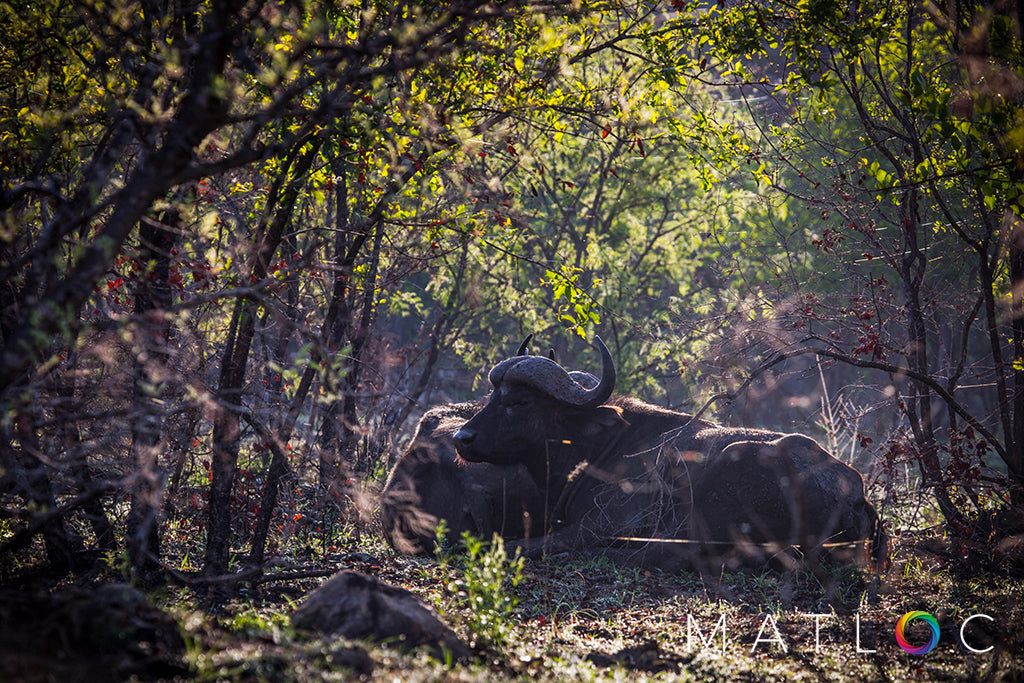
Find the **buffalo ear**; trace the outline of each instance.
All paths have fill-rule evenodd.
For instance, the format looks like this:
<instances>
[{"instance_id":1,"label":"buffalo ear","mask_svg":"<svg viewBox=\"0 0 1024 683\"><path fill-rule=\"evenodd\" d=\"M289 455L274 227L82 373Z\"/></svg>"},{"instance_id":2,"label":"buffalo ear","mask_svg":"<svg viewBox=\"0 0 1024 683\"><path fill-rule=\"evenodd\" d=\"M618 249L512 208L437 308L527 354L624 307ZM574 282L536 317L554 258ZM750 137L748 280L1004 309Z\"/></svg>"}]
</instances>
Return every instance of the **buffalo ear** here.
<instances>
[{"instance_id":1,"label":"buffalo ear","mask_svg":"<svg viewBox=\"0 0 1024 683\"><path fill-rule=\"evenodd\" d=\"M622 416L620 408L613 406L603 406L588 410L579 422L583 437L596 437L616 428L628 426L629 424Z\"/></svg>"}]
</instances>

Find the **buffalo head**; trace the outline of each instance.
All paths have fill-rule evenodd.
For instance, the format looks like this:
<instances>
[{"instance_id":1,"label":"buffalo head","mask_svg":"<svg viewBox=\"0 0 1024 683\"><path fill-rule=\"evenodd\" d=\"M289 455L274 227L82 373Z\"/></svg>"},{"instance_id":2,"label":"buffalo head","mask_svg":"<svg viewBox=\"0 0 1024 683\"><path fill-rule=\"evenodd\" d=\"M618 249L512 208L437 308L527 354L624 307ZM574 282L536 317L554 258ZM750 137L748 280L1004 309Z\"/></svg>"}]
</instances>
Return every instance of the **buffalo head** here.
<instances>
[{"instance_id":1,"label":"buffalo head","mask_svg":"<svg viewBox=\"0 0 1024 683\"><path fill-rule=\"evenodd\" d=\"M604 424L622 422L615 408L603 406L614 389L616 374L611 354L599 336L595 341L602 358L601 379L593 383L593 378L585 373L569 372L551 359L540 356L520 355L500 362L489 373L492 392L487 405L452 436L459 455L466 461L507 465L526 464L530 472L552 443L561 444L579 436L579 430L590 431Z\"/></svg>"}]
</instances>

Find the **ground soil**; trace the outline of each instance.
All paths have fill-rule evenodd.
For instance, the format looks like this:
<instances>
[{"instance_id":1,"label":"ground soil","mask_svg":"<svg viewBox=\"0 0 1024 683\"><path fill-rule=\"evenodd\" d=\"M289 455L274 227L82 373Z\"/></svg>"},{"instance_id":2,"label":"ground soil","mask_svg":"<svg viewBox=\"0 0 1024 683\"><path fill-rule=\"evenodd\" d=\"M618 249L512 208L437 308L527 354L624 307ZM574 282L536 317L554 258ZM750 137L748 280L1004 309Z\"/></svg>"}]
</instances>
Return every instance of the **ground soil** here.
<instances>
[{"instance_id":1,"label":"ground soil","mask_svg":"<svg viewBox=\"0 0 1024 683\"><path fill-rule=\"evenodd\" d=\"M88 638L70 620L87 619L82 611L53 598L23 593L0 600L0 677L4 680L155 680L260 681L359 680L375 681L462 680L684 680L759 681L763 680L1024 681L1024 579L1013 571L970 572L970 563L951 563L940 539L896 538L894 563L884 575L846 567L805 569L790 575L771 570L722 573L717 576L617 567L599 558L554 558L525 564L519 584L504 589L519 601L499 632L474 624L465 591L466 562L453 555L447 562L395 555L380 542L363 535L358 548L343 548L320 557L278 558L275 579L245 588L238 598L211 613L191 588L173 585L147 593L145 606L128 599L121 632ZM475 651L475 659L465 663L446 662L422 650L407 652L387 644L318 638L293 630L288 619L296 604L333 570L354 569L411 590L436 609ZM935 615L941 633L936 648L925 655L910 655L898 645L894 630L900 617L913 610ZM931 631L918 619L904 634L912 646L927 643ZM181 637L176 641L164 615L170 616ZM91 590L88 586L71 589L81 598Z\"/></svg>"}]
</instances>

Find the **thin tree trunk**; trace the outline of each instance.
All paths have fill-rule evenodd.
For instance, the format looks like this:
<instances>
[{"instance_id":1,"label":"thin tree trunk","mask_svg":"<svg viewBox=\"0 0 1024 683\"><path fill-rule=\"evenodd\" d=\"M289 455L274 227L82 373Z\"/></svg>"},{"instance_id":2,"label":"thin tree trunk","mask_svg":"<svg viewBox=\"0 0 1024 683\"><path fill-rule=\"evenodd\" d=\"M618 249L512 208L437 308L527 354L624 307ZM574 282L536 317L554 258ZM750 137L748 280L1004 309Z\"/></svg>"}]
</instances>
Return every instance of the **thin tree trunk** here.
<instances>
[{"instance_id":1,"label":"thin tree trunk","mask_svg":"<svg viewBox=\"0 0 1024 683\"><path fill-rule=\"evenodd\" d=\"M335 179L335 237L332 247L333 252L331 260L335 266L331 301L325 316L324 337L327 342L327 353L332 356L328 363L329 368L341 367L332 358L342 349L348 334L349 311L346 299L350 275L359 249L350 244L350 222L347 163L342 155L337 155L332 161L332 173ZM334 396L327 403L323 410L317 441L318 449L318 477L322 508L332 494L332 487L338 478L341 450L343 442L338 423L339 402L337 395L341 390L340 380L334 372L328 372L323 379L327 391ZM360 247L365 241L365 236L358 236L355 246Z\"/></svg>"},{"instance_id":2,"label":"thin tree trunk","mask_svg":"<svg viewBox=\"0 0 1024 683\"><path fill-rule=\"evenodd\" d=\"M5 439L0 461L16 491L25 501L28 507L33 507L42 515L58 507L49 474L41 459L42 451L34 426L32 415L26 411L19 411L14 426L20 449L10 448L12 442L9 438ZM75 554L81 547L81 540L68 530L63 517L58 516L42 525L40 530L43 537L49 568L55 577L63 577L75 566Z\"/></svg>"},{"instance_id":3,"label":"thin tree trunk","mask_svg":"<svg viewBox=\"0 0 1024 683\"><path fill-rule=\"evenodd\" d=\"M208 502L208 514L205 568L206 574L217 576L225 574L228 568L231 527L230 499L239 447L239 410L244 367L239 361L247 356L252 333L251 312L251 303L240 297L236 302L222 363L217 392L217 405L212 434L211 478Z\"/></svg>"},{"instance_id":4,"label":"thin tree trunk","mask_svg":"<svg viewBox=\"0 0 1024 683\"><path fill-rule=\"evenodd\" d=\"M901 265L901 274L904 284L908 340L905 352L910 368L921 375L929 375L927 332L921 301L921 293L927 262L924 249L920 243L918 191L912 190L907 192L901 207L900 215L903 225L904 249ZM938 456L938 445L935 437L932 414L931 389L921 382L913 381L913 395L907 399L907 415L915 434L915 438L921 450L920 461L925 486L930 487L944 517L949 521L961 521L962 517L950 498L944 483Z\"/></svg>"},{"instance_id":5,"label":"thin tree trunk","mask_svg":"<svg viewBox=\"0 0 1024 683\"><path fill-rule=\"evenodd\" d=\"M1016 506L1024 505L1024 422L1024 224L1019 217L1008 211L1007 219L1011 222L1007 255L1009 260L1011 301L1010 309L1014 356L1013 371L1014 386L1010 402L1012 413L1012 435L1007 440L1007 467L1015 485L1011 487L1012 503Z\"/></svg>"},{"instance_id":6,"label":"thin tree trunk","mask_svg":"<svg viewBox=\"0 0 1024 683\"><path fill-rule=\"evenodd\" d=\"M228 571L231 530L231 495L239 450L241 400L249 354L255 331L256 303L247 297L238 299L223 358L217 394L218 407L213 429L208 531L204 571L211 576L225 575ZM270 260L281 242L285 227L290 224L301 187L323 141L322 137L299 142L293 150L291 160L283 172L291 177L281 195L280 202L268 201L268 206L277 206L273 220L267 228L258 230L256 247L249 261L248 276L255 282L261 282L266 276ZM311 144L298 156L306 142Z\"/></svg>"},{"instance_id":7,"label":"thin tree trunk","mask_svg":"<svg viewBox=\"0 0 1024 683\"><path fill-rule=\"evenodd\" d=\"M81 452L81 439L77 421L74 416L65 414L62 418L57 418L60 425L60 447L64 454L70 454L68 461L69 472L75 481L80 492L84 495L92 491L97 485L93 478L85 451ZM103 506L102 496L88 497L82 504L82 512L93 532L97 547L107 552L116 550L117 544L113 528ZM63 376L58 377L55 383L55 391L60 400L60 411L64 406L73 404L75 395L74 369L72 363Z\"/></svg>"},{"instance_id":8,"label":"thin tree trunk","mask_svg":"<svg viewBox=\"0 0 1024 683\"><path fill-rule=\"evenodd\" d=\"M164 382L172 333L167 313L174 303L169 281L171 254L180 217L177 211L169 211L161 216L161 224L151 220L142 221L139 232L142 276L135 293L135 310L136 324L132 349L134 358L133 383L132 458L137 468L129 489L131 503L126 525L126 548L129 562L139 581L146 586L161 582L159 518L163 495L164 475L158 463L163 428Z\"/></svg>"},{"instance_id":9,"label":"thin tree trunk","mask_svg":"<svg viewBox=\"0 0 1024 683\"><path fill-rule=\"evenodd\" d=\"M376 306L376 282L379 269L380 252L384 230L384 222L378 222L375 227L374 241L370 255L370 266L363 285L363 296L360 317L350 336L351 342L348 371L344 378L343 406L340 426L342 431L341 453L343 462L350 463L354 471L362 473L366 471L369 462L359 456L358 445L363 435L360 429L357 411L357 398L359 387L363 377L363 356L375 320Z\"/></svg>"}]
</instances>

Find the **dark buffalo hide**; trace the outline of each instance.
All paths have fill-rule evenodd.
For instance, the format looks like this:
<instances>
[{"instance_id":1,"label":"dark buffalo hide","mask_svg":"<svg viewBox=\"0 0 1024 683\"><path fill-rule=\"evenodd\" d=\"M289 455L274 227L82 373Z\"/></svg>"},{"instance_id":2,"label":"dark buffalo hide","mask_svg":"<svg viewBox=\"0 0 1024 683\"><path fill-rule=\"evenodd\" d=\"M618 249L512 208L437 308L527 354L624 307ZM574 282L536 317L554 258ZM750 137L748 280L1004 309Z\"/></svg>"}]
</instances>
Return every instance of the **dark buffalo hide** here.
<instances>
[{"instance_id":1,"label":"dark buffalo hide","mask_svg":"<svg viewBox=\"0 0 1024 683\"><path fill-rule=\"evenodd\" d=\"M435 527L444 519L448 530L447 543L457 543L463 531L488 540L496 532L505 538L516 539L543 531L544 495L522 466L497 466L484 463L469 463L458 459L452 439L453 433L483 406L478 403L461 403L438 406L427 411L419 422L414 438L392 470L381 497L380 516L387 541L399 552L413 554L433 552L435 542Z\"/></svg>"},{"instance_id":2,"label":"dark buffalo hide","mask_svg":"<svg viewBox=\"0 0 1024 683\"><path fill-rule=\"evenodd\" d=\"M754 429L728 428L626 397L610 398L616 375L607 349L600 343L604 368L599 387L582 386L555 362L536 356L511 358L499 364L489 373L493 390L489 401L453 437L462 459L506 466L524 465L550 502L548 533L521 544L527 554L604 548L630 562L663 566L667 563L779 561L790 565L793 556L864 546L865 539L873 539L876 557L884 558L885 538L872 505L866 500L862 477L857 471L830 455L809 437Z\"/></svg>"}]
</instances>

